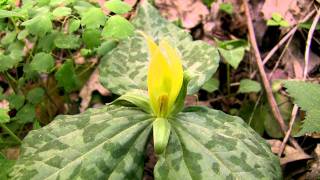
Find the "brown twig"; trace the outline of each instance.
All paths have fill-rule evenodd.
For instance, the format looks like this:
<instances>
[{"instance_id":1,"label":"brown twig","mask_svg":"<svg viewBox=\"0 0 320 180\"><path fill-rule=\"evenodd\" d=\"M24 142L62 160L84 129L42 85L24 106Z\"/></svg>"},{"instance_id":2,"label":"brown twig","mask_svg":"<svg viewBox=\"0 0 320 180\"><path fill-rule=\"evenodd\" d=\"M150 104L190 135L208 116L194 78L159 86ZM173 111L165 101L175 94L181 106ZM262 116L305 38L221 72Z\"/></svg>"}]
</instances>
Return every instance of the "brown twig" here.
<instances>
[{"instance_id":1,"label":"brown twig","mask_svg":"<svg viewBox=\"0 0 320 180\"><path fill-rule=\"evenodd\" d=\"M281 115L280 111L278 107L272 91L271 86L265 72L262 60L257 44L251 16L247 0L243 0L243 2L247 19L247 23L249 34L250 41L253 49L254 49L255 58L258 68L267 96L268 101L273 115L277 121L283 134L285 134L286 131L287 133L287 128L288 128L283 119ZM298 144L294 138L290 137L289 138L289 139L291 143L294 147L300 151L303 151L299 144Z\"/></svg>"},{"instance_id":2,"label":"brown twig","mask_svg":"<svg viewBox=\"0 0 320 180\"><path fill-rule=\"evenodd\" d=\"M294 35L298 28L298 25L301 23L305 22L312 17L312 16L316 11L314 10L309 13L296 25L277 43L268 53L263 60L263 65L267 63L274 54L288 39ZM252 79L256 74L258 72L256 71L252 73L250 78Z\"/></svg>"},{"instance_id":3,"label":"brown twig","mask_svg":"<svg viewBox=\"0 0 320 180\"><path fill-rule=\"evenodd\" d=\"M305 51L304 62L305 60L303 75L303 81L305 81L307 77L308 73L309 56L310 52L311 41L313 36L313 34L316 28L316 26L320 18L320 10L318 10L317 13L316 17L315 17L308 33L308 37L307 38ZM295 121L298 110L298 106L295 104L292 111L291 116L290 122L289 124L289 128L281 144L279 153L278 154L279 158L281 156L284 150L286 144L291 133L293 125Z\"/></svg>"}]
</instances>

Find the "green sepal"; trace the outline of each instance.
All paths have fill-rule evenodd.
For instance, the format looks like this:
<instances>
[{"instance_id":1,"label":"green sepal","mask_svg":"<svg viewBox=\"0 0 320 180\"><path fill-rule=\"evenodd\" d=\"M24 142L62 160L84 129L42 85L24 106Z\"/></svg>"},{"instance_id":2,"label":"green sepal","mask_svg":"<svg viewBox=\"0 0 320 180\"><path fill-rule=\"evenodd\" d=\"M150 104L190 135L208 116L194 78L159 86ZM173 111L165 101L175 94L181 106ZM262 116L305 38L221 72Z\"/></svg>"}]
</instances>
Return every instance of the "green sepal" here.
<instances>
[{"instance_id":1,"label":"green sepal","mask_svg":"<svg viewBox=\"0 0 320 180\"><path fill-rule=\"evenodd\" d=\"M153 123L153 133L154 145L154 149L157 154L160 154L165 150L168 143L169 138L171 129L171 125L170 124L166 118L156 118L156 119Z\"/></svg>"},{"instance_id":2,"label":"green sepal","mask_svg":"<svg viewBox=\"0 0 320 180\"><path fill-rule=\"evenodd\" d=\"M149 97L148 97L146 92L136 90L138 91L135 91L129 92L121 96L111 103L111 104L115 104L129 107L133 105L140 108L144 111L150 114L152 114L152 110L149 101L150 103Z\"/></svg>"},{"instance_id":3,"label":"green sepal","mask_svg":"<svg viewBox=\"0 0 320 180\"><path fill-rule=\"evenodd\" d=\"M185 72L184 73L183 83L181 89L177 98L175 102L171 112L170 115L172 115L172 116L177 114L183 110L184 106L185 96L186 98L187 92L187 88L189 83L192 78L192 76L187 71Z\"/></svg>"}]
</instances>

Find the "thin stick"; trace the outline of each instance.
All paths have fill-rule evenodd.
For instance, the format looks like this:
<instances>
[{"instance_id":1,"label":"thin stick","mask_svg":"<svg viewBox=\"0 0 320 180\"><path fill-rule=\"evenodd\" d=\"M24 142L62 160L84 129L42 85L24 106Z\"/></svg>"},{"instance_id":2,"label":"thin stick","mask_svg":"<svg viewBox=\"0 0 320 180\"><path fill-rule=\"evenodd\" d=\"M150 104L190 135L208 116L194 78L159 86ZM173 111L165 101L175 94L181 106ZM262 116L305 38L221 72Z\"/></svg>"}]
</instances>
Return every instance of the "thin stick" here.
<instances>
[{"instance_id":1,"label":"thin stick","mask_svg":"<svg viewBox=\"0 0 320 180\"><path fill-rule=\"evenodd\" d=\"M318 10L317 13L316 17L314 19L310 29L308 33L308 35L306 43L305 53L304 60L305 62L303 74L303 81L305 81L307 77L308 73L309 56L310 52L311 41L313 36L313 34L316 28L316 26L320 18L320 10ZM298 110L298 106L295 104L292 111L291 116L290 122L289 124L289 128L281 144L279 153L278 154L278 155L280 158L284 150L286 144L291 133L293 125L295 121Z\"/></svg>"},{"instance_id":2,"label":"thin stick","mask_svg":"<svg viewBox=\"0 0 320 180\"><path fill-rule=\"evenodd\" d=\"M305 22L312 17L312 16L316 11L314 10L307 14L304 19L292 28L280 41L271 49L263 60L263 65L265 65L270 59L274 54L288 39L294 35L298 28L299 23L301 23ZM257 71L256 71L252 73L250 77L251 79L256 75Z\"/></svg>"},{"instance_id":3,"label":"thin stick","mask_svg":"<svg viewBox=\"0 0 320 180\"><path fill-rule=\"evenodd\" d=\"M273 114L273 115L277 121L283 134L285 134L286 131L287 133L287 128L288 128L283 119L272 92L271 86L267 77L264 69L262 60L257 44L253 27L252 20L250 13L250 11L248 5L247 0L243 0L244 5L245 9L245 13L247 18L247 22L249 34L250 41L252 46L254 50L255 58L262 81L263 84L266 92L268 101ZM299 145L294 138L290 137L289 139L293 146L300 151L303 151L301 147Z\"/></svg>"}]
</instances>

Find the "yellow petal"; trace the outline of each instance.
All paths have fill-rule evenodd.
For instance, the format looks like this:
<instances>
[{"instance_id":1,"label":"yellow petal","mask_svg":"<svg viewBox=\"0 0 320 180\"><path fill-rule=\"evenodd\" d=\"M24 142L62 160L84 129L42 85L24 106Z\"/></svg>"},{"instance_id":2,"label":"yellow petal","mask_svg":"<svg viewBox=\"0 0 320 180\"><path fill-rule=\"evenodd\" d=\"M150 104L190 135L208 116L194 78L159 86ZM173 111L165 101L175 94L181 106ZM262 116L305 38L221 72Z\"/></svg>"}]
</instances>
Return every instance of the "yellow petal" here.
<instances>
[{"instance_id":1,"label":"yellow petal","mask_svg":"<svg viewBox=\"0 0 320 180\"><path fill-rule=\"evenodd\" d=\"M177 50L170 46L170 44L165 40L161 40L159 44L160 45L160 49L162 49L166 57L167 62L168 62L171 73L171 89L169 95L169 109L173 105L179 93L182 86L183 80L183 69L182 65L181 58Z\"/></svg>"},{"instance_id":2,"label":"yellow petal","mask_svg":"<svg viewBox=\"0 0 320 180\"><path fill-rule=\"evenodd\" d=\"M151 37L141 32L140 32L144 37L146 39L149 50L149 63L147 85L148 83L148 91L150 98L152 109L156 116L161 117L166 117L171 109L180 91L182 85L183 77L183 71L181 61L179 54L175 49L171 47L167 41L163 40L160 43L160 47L155 43Z\"/></svg>"}]
</instances>

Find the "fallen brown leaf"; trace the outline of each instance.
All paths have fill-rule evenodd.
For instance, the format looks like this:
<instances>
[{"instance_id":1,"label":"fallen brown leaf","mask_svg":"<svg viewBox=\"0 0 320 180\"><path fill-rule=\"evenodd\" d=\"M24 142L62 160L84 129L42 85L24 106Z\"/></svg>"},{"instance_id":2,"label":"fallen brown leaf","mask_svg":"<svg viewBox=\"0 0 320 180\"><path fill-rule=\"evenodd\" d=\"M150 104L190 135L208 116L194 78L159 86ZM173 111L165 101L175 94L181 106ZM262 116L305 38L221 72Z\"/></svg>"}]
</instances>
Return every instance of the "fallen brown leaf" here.
<instances>
[{"instance_id":1,"label":"fallen brown leaf","mask_svg":"<svg viewBox=\"0 0 320 180\"><path fill-rule=\"evenodd\" d=\"M299 20L299 19L303 18L308 11L312 2L311 0L298 0L300 1L294 0L266 0L261 11L265 19L266 20L270 19L275 12L281 14L284 19L285 20L291 25L292 25L296 24Z\"/></svg>"},{"instance_id":2,"label":"fallen brown leaf","mask_svg":"<svg viewBox=\"0 0 320 180\"><path fill-rule=\"evenodd\" d=\"M306 159L308 159L313 158L307 154L306 154L303 152L301 152L292 147L293 146L286 145L283 153L285 156L280 158L280 164L283 165L287 164L288 163L296 161ZM279 140L267 140L267 142L271 145L271 149L273 153L278 154L280 150L280 147L282 142Z\"/></svg>"},{"instance_id":3,"label":"fallen brown leaf","mask_svg":"<svg viewBox=\"0 0 320 180\"><path fill-rule=\"evenodd\" d=\"M99 80L99 72L97 68L91 75L89 79L85 85L84 85L79 94L79 95L82 99L80 107L80 112L82 112L89 106L92 96L91 96L93 91L97 90L98 92L104 96L106 96L110 94L110 92L102 86Z\"/></svg>"},{"instance_id":4,"label":"fallen brown leaf","mask_svg":"<svg viewBox=\"0 0 320 180\"><path fill-rule=\"evenodd\" d=\"M162 15L171 21L175 21L181 19L183 27L188 28L192 28L199 24L203 18L209 14L209 11L207 7L203 4L201 0L174 0L176 1L168 0L155 0L155 3L159 10Z\"/></svg>"}]
</instances>

